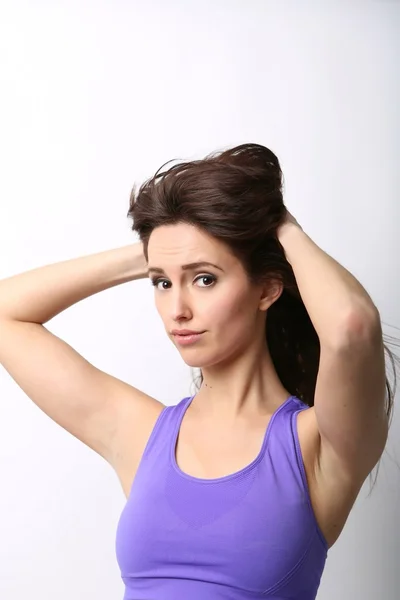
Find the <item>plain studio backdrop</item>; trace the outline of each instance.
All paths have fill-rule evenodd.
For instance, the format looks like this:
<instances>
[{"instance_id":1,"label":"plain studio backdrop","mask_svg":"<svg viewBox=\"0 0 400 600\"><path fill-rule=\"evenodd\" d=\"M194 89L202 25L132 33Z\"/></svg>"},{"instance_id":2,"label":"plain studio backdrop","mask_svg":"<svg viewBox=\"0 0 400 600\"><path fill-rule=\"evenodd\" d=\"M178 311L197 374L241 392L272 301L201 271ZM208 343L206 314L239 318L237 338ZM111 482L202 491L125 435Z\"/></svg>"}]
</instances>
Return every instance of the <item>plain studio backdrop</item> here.
<instances>
[{"instance_id":1,"label":"plain studio backdrop","mask_svg":"<svg viewBox=\"0 0 400 600\"><path fill-rule=\"evenodd\" d=\"M131 187L153 174L165 161L201 158L209 152L250 141L269 146L280 158L286 182L285 202L308 234L359 279L378 306L386 334L399 336L400 306L399 278L400 96L399 84L400 2L386 1L301 2L249 0L154 1L104 0L18 1L1 2L0 27L0 279L39 266L136 242L126 215ZM114 550L116 526L126 498L110 465L52 421L34 405L4 370L0 367L0 598L9 599L72 600L122 598L123 590ZM174 404L194 391L191 371L167 337L155 308L149 279L116 287L78 303L46 325L96 366L128 382L165 403ZM400 585L400 469L399 418L395 415L387 448L383 456L377 484L370 498L368 478L339 540L330 551L317 600L398 600Z\"/></svg>"}]
</instances>

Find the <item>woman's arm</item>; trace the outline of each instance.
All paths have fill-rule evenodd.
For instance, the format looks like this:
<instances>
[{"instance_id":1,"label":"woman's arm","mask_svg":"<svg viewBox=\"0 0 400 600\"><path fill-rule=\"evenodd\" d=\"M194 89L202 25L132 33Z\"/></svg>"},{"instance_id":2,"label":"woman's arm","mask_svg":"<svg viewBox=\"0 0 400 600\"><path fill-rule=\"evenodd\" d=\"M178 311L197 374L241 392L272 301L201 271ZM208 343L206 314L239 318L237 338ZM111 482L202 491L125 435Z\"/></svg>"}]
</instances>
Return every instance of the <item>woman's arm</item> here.
<instances>
[{"instance_id":1,"label":"woman's arm","mask_svg":"<svg viewBox=\"0 0 400 600\"><path fill-rule=\"evenodd\" d=\"M291 220L280 228L278 236L294 272L301 296L320 340L321 353L314 399L314 410L321 443L318 464L325 478L341 476L362 481L374 467L382 454L387 439L388 425L385 409L385 371L384 350L379 312L363 287L348 271L320 248Z\"/></svg>"},{"instance_id":2,"label":"woman's arm","mask_svg":"<svg viewBox=\"0 0 400 600\"><path fill-rule=\"evenodd\" d=\"M99 292L126 282L147 277L147 266L143 253L142 242L134 244L44 266L0 280L0 319L4 319L43 324L67 308L84 299Z\"/></svg>"},{"instance_id":3,"label":"woman's arm","mask_svg":"<svg viewBox=\"0 0 400 600\"><path fill-rule=\"evenodd\" d=\"M103 457L120 473L131 470L131 462L136 460L156 418L163 406L160 402L128 384L98 369L88 361L66 342L49 331L43 324L68 307L91 295L125 282L145 277L148 271L140 243L38 268L0 281L0 363L31 400L54 421Z\"/></svg>"}]
</instances>

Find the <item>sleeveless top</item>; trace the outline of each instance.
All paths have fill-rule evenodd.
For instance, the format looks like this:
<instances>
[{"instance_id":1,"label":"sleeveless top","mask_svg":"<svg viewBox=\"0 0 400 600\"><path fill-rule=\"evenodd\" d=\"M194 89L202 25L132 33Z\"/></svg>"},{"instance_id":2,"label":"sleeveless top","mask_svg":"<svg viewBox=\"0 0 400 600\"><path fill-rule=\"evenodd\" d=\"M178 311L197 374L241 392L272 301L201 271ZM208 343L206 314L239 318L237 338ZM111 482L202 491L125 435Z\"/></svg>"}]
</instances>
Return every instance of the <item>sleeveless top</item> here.
<instances>
[{"instance_id":1,"label":"sleeveless top","mask_svg":"<svg viewBox=\"0 0 400 600\"><path fill-rule=\"evenodd\" d=\"M175 449L182 419L194 396L182 399L177 405L165 407L160 414L149 438L127 500L117 525L116 554L125 588L124 600L253 600L257 599L292 600L315 600L327 556L328 546L313 512L297 432L297 414L309 407L295 396L290 396L273 414L266 429L261 449L257 457L240 471L215 479L202 479L191 476L181 471L176 461Z\"/></svg>"}]
</instances>

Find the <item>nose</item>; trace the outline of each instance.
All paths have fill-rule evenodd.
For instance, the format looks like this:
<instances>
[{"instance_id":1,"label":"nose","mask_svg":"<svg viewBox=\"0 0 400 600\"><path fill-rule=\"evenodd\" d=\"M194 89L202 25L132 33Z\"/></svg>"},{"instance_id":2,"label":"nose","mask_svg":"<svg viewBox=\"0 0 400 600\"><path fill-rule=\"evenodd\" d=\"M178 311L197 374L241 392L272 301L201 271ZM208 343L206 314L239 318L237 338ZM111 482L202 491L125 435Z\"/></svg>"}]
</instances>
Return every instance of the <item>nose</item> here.
<instances>
[{"instance_id":1,"label":"nose","mask_svg":"<svg viewBox=\"0 0 400 600\"><path fill-rule=\"evenodd\" d=\"M171 304L171 316L173 321L179 321L183 319L187 320L191 318L192 312L188 301L185 294L181 291L177 291L172 297Z\"/></svg>"}]
</instances>

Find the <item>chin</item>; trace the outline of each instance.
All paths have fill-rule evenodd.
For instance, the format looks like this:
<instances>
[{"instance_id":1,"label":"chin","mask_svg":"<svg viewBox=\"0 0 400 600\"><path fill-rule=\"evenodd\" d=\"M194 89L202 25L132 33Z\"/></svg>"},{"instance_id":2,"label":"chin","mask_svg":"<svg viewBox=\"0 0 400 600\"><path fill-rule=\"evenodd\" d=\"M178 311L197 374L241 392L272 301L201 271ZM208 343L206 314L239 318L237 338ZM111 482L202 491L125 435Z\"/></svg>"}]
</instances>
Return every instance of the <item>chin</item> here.
<instances>
[{"instance_id":1,"label":"chin","mask_svg":"<svg viewBox=\"0 0 400 600\"><path fill-rule=\"evenodd\" d=\"M198 368L202 369L216 365L220 361L214 356L210 357L205 356L204 353L200 355L200 352L194 352L190 353L184 351L180 353L183 360L187 366L194 368Z\"/></svg>"},{"instance_id":2,"label":"chin","mask_svg":"<svg viewBox=\"0 0 400 600\"><path fill-rule=\"evenodd\" d=\"M202 361L196 360L196 357L193 357L189 358L181 355L182 358L186 365L193 368L203 368L204 366L204 362Z\"/></svg>"}]
</instances>

